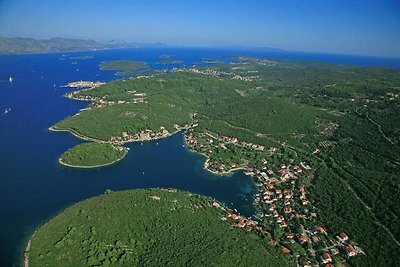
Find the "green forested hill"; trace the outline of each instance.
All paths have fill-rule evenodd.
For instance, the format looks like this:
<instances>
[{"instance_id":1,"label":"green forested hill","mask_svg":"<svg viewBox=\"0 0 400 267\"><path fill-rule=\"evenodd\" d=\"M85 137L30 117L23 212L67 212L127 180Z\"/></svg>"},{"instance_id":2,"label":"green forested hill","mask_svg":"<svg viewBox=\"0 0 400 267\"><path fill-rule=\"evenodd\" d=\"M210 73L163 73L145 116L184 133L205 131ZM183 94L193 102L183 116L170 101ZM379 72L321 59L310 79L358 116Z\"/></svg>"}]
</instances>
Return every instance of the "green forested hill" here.
<instances>
[{"instance_id":1,"label":"green forested hill","mask_svg":"<svg viewBox=\"0 0 400 267\"><path fill-rule=\"evenodd\" d=\"M29 257L30 266L176 266L288 266L289 262L282 254L269 245L266 241L255 235L247 233L244 229L233 227L234 221L226 216L226 212L211 205L211 199L205 197L184 192L171 192L155 189L149 189L107 193L76 204L61 213L40 228L32 239Z\"/></svg>"}]
</instances>

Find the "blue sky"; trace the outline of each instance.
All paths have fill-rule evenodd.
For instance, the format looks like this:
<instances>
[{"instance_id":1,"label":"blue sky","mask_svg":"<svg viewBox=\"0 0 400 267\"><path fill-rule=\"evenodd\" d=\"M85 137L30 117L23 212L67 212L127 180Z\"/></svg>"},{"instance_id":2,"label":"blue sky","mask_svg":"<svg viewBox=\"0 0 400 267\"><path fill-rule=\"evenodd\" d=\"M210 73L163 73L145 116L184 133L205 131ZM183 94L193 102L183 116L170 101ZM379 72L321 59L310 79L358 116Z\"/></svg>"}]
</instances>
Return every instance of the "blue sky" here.
<instances>
[{"instance_id":1,"label":"blue sky","mask_svg":"<svg viewBox=\"0 0 400 267\"><path fill-rule=\"evenodd\" d=\"M264 0L212 0L200 0L196 1L184 0L122 0L116 1L108 0L0 0L0 35L44 38L57 37L69 37L91 39L103 41L114 39L142 42L162 42L172 45L195 46L212 46L231 45L275 47L290 50L297 50L313 52L391 56L400 57L400 0L314 0L298 1L278 0L274 1Z\"/></svg>"}]
</instances>

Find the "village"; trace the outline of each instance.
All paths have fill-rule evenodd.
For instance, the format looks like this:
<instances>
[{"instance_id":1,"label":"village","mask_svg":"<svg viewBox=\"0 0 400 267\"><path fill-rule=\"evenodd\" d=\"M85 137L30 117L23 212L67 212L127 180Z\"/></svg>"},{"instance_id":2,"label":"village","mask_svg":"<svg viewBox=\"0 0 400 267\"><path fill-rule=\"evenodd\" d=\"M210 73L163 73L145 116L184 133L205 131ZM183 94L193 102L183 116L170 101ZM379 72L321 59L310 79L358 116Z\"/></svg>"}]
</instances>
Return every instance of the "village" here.
<instances>
[{"instance_id":1,"label":"village","mask_svg":"<svg viewBox=\"0 0 400 267\"><path fill-rule=\"evenodd\" d=\"M123 132L122 131L121 136L111 136L109 140L109 142L116 145L120 145L125 143L139 141L144 141L156 139L164 138L172 134L163 126L160 126L160 130L155 132L151 130L144 130L132 135L127 132ZM175 125L175 129L179 129L179 125Z\"/></svg>"},{"instance_id":2,"label":"village","mask_svg":"<svg viewBox=\"0 0 400 267\"><path fill-rule=\"evenodd\" d=\"M199 74L208 75L215 77L232 77L230 78L234 80L251 81L256 80L260 78L260 76L245 76L228 72L220 71L213 69L208 69L210 68L205 69L201 69L193 67L189 69L178 69L178 71L187 71Z\"/></svg>"},{"instance_id":3,"label":"village","mask_svg":"<svg viewBox=\"0 0 400 267\"><path fill-rule=\"evenodd\" d=\"M307 162L297 162L292 159L277 164L277 160L269 160L268 158L279 153L279 149L274 147L264 148L264 146L240 141L234 137L220 136L214 133L206 132L197 133L191 128L186 131L185 139L188 146L193 150L206 156L205 168L209 171L216 174L229 174L238 170L242 170L254 179L257 189L254 198L254 205L257 211L250 219L233 212L227 212L223 220L231 220L234 226L247 230L267 239L270 245L277 246L284 253L296 257L297 265L306 267L317 266L333 267L337 263L341 263L352 257L365 254L363 250L344 231L335 236L327 232L319 223L316 210L308 198L307 191L304 181L314 172ZM318 147L311 153L319 153ZM263 158L253 157L258 154Z\"/></svg>"},{"instance_id":4,"label":"village","mask_svg":"<svg viewBox=\"0 0 400 267\"><path fill-rule=\"evenodd\" d=\"M91 101L90 106L84 109L90 110L92 108L100 108L117 104L129 104L146 103L146 93L140 93L135 90L131 91L127 91L128 94L132 95L132 99L128 100L124 100L112 101L106 99L106 96L98 97L94 97L87 95L82 95L81 93L88 90L91 90L105 84L101 82L83 81L74 82L68 83L67 87L80 88L86 88L86 89L70 92L65 94L65 97L72 99L77 100Z\"/></svg>"}]
</instances>

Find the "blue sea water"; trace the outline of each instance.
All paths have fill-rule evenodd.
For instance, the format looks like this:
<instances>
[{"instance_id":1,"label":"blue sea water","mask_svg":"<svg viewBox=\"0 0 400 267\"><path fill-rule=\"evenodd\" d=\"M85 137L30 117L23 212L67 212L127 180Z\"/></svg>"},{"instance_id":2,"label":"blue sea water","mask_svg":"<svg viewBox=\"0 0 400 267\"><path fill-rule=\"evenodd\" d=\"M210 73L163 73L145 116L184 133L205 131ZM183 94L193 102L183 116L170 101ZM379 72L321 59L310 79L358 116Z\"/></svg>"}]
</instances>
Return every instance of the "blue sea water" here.
<instances>
[{"instance_id":1,"label":"blue sea water","mask_svg":"<svg viewBox=\"0 0 400 267\"><path fill-rule=\"evenodd\" d=\"M0 266L15 266L19 264L26 241L34 229L69 205L93 196L103 193L105 189L120 190L165 186L191 191L213 197L221 201L245 214L251 214L253 210L252 205L253 181L241 172L229 177L219 177L203 171L204 158L191 152L185 146L181 132L167 139L149 142L128 144L130 151L125 159L114 165L102 168L87 170L78 170L61 166L57 160L64 151L82 142L69 133L48 131L49 127L60 120L75 113L86 106L87 102L70 100L62 96L71 88L60 87L72 81L83 80L109 81L117 78L112 71L100 71L97 65L103 61L121 59L139 60L149 62L151 68L161 69L201 64L203 58L223 59L226 55L237 54L245 54L299 60L306 60L367 66L377 65L395 68L400 68L400 59L372 58L300 53L188 48L154 48L150 49L130 49L72 53L67 53L66 57L85 55L92 55L93 59L81 60L59 59L63 54L0 56L0 248ZM181 65L156 65L162 54L173 55L172 59L183 60ZM12 84L7 80L10 76L14 78ZM11 109L7 114L3 113L5 109Z\"/></svg>"}]
</instances>

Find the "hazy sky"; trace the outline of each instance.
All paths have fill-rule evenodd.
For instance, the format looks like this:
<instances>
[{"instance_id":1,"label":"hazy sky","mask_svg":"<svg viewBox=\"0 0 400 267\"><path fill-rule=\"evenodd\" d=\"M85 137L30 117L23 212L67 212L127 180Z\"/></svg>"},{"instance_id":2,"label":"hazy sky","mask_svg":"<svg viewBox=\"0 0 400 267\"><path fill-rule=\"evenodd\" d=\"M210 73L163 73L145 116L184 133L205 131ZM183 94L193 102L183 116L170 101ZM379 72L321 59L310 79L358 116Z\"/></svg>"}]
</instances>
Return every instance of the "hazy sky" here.
<instances>
[{"instance_id":1,"label":"hazy sky","mask_svg":"<svg viewBox=\"0 0 400 267\"><path fill-rule=\"evenodd\" d=\"M188 45L192 46L227 45L265 46L293 50L336 53L393 56L400 57L400 0L311 0L305 1L269 0L200 0L196 1L184 0L107 0L0 0L0 35L43 38L56 37L74 37L104 41L114 39L142 42L162 42L172 45Z\"/></svg>"}]
</instances>

